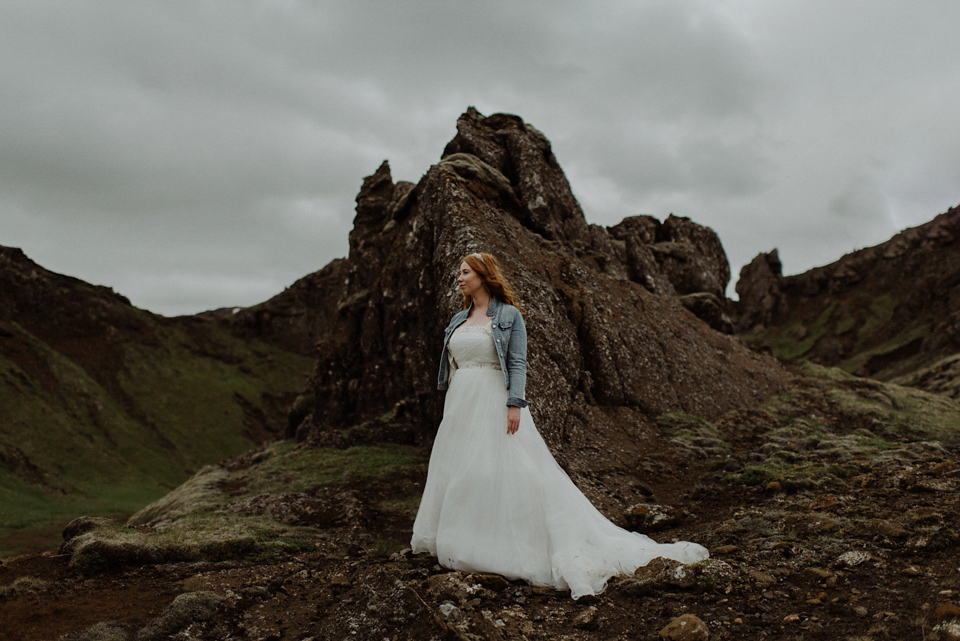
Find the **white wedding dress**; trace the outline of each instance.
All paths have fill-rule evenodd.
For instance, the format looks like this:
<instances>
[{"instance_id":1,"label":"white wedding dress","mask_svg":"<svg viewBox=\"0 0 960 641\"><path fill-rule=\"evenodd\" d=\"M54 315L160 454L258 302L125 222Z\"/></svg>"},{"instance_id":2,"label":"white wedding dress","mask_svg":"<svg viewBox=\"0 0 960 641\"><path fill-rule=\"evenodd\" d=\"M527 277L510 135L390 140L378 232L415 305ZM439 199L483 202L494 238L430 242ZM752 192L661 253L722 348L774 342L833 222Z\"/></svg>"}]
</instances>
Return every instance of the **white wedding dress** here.
<instances>
[{"instance_id":1,"label":"white wedding dress","mask_svg":"<svg viewBox=\"0 0 960 641\"><path fill-rule=\"evenodd\" d=\"M688 541L661 545L646 536L616 527L597 510L557 464L535 426L528 409L522 410L520 428L514 435L507 435L507 392L489 326L460 326L449 339L449 350L457 365L446 394L443 417L433 446L425 488L413 529L412 551L434 553L442 565L451 569L500 574L510 579L523 579L532 584L570 591L573 598L601 592L612 575L629 574L658 556L690 564L709 557L706 548Z\"/></svg>"}]
</instances>

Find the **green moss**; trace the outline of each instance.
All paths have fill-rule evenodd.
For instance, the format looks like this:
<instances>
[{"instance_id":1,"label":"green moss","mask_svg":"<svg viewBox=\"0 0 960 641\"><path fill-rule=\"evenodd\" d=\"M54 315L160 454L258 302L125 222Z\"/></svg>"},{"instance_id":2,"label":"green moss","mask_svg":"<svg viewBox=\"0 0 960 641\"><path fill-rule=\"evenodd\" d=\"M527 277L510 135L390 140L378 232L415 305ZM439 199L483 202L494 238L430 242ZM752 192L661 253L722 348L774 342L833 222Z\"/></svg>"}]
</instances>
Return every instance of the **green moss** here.
<instances>
[{"instance_id":1,"label":"green moss","mask_svg":"<svg viewBox=\"0 0 960 641\"><path fill-rule=\"evenodd\" d=\"M892 318L899 301L890 293L886 293L879 296L870 301L861 325L857 332L857 338L854 349L858 350L873 338L877 332L887 325Z\"/></svg>"},{"instance_id":2,"label":"green moss","mask_svg":"<svg viewBox=\"0 0 960 641\"><path fill-rule=\"evenodd\" d=\"M363 289L351 295L338 306L338 311L349 310L364 305L369 297L370 293L369 289Z\"/></svg>"},{"instance_id":3,"label":"green moss","mask_svg":"<svg viewBox=\"0 0 960 641\"><path fill-rule=\"evenodd\" d=\"M843 335L855 328L857 324L856 318L851 314L845 311L842 316L837 321L835 327L835 334L839 336Z\"/></svg>"},{"instance_id":4,"label":"green moss","mask_svg":"<svg viewBox=\"0 0 960 641\"><path fill-rule=\"evenodd\" d=\"M697 416L678 412L660 414L655 420L663 433L671 437L671 442L684 455L690 458L707 459L726 458L729 454L731 449L729 444L721 438L715 425Z\"/></svg>"},{"instance_id":5,"label":"green moss","mask_svg":"<svg viewBox=\"0 0 960 641\"><path fill-rule=\"evenodd\" d=\"M924 324L892 337L874 348L861 352L837 365L845 371L853 373L876 356L883 356L923 338L929 334L930 330L929 325Z\"/></svg>"},{"instance_id":6,"label":"green moss","mask_svg":"<svg viewBox=\"0 0 960 641\"><path fill-rule=\"evenodd\" d=\"M418 509L421 499L421 494L419 491L408 496L392 498L381 502L378 508L383 512L387 513L415 515Z\"/></svg>"},{"instance_id":7,"label":"green moss","mask_svg":"<svg viewBox=\"0 0 960 641\"><path fill-rule=\"evenodd\" d=\"M674 435L683 432L687 433L705 430L709 431L714 428L712 424L699 416L680 412L669 412L658 415L655 420L658 426L665 434Z\"/></svg>"},{"instance_id":8,"label":"green moss","mask_svg":"<svg viewBox=\"0 0 960 641\"><path fill-rule=\"evenodd\" d=\"M269 458L250 472L240 471L237 476L246 481L244 494L261 494L302 492L337 483L345 483L397 472L410 466L422 465L422 453L414 446L392 445L372 445L356 446L344 449L328 448L316 448L290 442L284 442L268 448Z\"/></svg>"},{"instance_id":9,"label":"green moss","mask_svg":"<svg viewBox=\"0 0 960 641\"><path fill-rule=\"evenodd\" d=\"M388 558L393 554L401 551L409 546L404 542L400 542L384 539L375 539L367 548L368 553L373 557Z\"/></svg>"},{"instance_id":10,"label":"green moss","mask_svg":"<svg viewBox=\"0 0 960 641\"><path fill-rule=\"evenodd\" d=\"M80 537L69 548L73 564L97 568L115 565L139 565L158 562L243 559L260 560L313 549L324 533L316 527L288 525L269 516L235 508L234 504L250 497L308 492L330 484L349 484L359 480L373 482L398 472L424 466L422 455L416 448L399 446L360 446L347 449L313 448L291 442L280 442L265 448L250 467L231 473L220 467L209 467L178 489L179 494L170 511L149 507L158 521L151 521L160 532L144 531L108 524ZM383 514L412 515L420 496L393 496L377 507ZM398 550L399 542L383 539L373 552L387 556ZM232 486L231 497L223 493L224 484ZM191 502L188 498L198 492L204 494Z\"/></svg>"},{"instance_id":11,"label":"green moss","mask_svg":"<svg viewBox=\"0 0 960 641\"><path fill-rule=\"evenodd\" d=\"M782 480L785 476L785 466L781 465L763 463L765 464L748 465L735 474L726 475L722 480L750 486L765 485L773 481L777 481Z\"/></svg>"}]
</instances>

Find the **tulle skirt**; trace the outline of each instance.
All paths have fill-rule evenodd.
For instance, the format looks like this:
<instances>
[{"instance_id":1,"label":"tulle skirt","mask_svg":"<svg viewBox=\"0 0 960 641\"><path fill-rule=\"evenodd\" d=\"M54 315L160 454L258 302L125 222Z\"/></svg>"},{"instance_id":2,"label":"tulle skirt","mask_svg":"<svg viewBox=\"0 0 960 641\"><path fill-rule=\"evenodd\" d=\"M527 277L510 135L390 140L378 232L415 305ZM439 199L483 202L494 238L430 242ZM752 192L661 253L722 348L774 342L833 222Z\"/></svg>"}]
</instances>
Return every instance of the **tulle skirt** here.
<instances>
[{"instance_id":1,"label":"tulle skirt","mask_svg":"<svg viewBox=\"0 0 960 641\"><path fill-rule=\"evenodd\" d=\"M522 410L520 428L513 436L506 433L507 411L503 374L498 368L457 369L447 392L443 416L430 457L427 481L413 529L412 550L435 554L443 566L458 570L500 574L510 579L523 579L532 584L570 591L573 598L601 592L612 575L629 574L658 556L690 564L708 557L707 549L694 543L659 544L646 536L622 529L609 521L586 498L556 462L536 428L528 409Z\"/></svg>"}]
</instances>

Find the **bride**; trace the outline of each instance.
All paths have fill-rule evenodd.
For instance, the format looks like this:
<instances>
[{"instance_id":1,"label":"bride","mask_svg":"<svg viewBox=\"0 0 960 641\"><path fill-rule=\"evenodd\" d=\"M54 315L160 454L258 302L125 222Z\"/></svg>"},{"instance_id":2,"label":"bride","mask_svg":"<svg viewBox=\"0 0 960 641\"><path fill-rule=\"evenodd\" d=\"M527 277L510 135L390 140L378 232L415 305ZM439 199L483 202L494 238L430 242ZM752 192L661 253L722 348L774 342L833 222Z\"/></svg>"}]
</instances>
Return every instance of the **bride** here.
<instances>
[{"instance_id":1,"label":"bride","mask_svg":"<svg viewBox=\"0 0 960 641\"><path fill-rule=\"evenodd\" d=\"M464 257L457 277L465 308L454 315L445 331L439 374L439 390L447 390L444 410L431 455L426 484L413 529L412 551L436 554L440 563L450 569L491 573L571 592L573 599L602 592L610 576L631 573L657 556L690 564L708 557L707 549L693 542L659 544L646 536L619 528L605 518L588 500L555 461L532 421L524 395L526 376L526 330L513 294L493 254L475 253Z\"/></svg>"}]
</instances>

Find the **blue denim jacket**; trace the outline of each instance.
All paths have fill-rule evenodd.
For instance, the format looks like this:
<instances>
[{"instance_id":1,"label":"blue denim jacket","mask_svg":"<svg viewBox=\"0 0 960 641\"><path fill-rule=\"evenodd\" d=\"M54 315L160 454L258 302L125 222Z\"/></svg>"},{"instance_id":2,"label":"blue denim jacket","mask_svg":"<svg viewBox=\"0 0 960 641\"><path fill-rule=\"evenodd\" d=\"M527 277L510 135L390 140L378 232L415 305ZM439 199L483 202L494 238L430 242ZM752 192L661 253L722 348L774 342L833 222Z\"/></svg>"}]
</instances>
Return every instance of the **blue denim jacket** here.
<instances>
[{"instance_id":1,"label":"blue denim jacket","mask_svg":"<svg viewBox=\"0 0 960 641\"><path fill-rule=\"evenodd\" d=\"M528 403L524 398L526 375L526 331L522 316L516 307L500 302L495 296L489 303L486 315L492 317L491 326L495 345L508 392L507 406L527 407ZM465 322L472 308L472 302L470 307L455 314L445 330L438 380L438 390L446 390L456 367L448 357L448 343L455 329Z\"/></svg>"}]
</instances>

